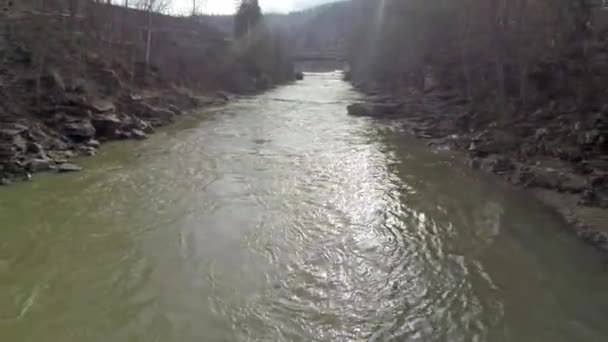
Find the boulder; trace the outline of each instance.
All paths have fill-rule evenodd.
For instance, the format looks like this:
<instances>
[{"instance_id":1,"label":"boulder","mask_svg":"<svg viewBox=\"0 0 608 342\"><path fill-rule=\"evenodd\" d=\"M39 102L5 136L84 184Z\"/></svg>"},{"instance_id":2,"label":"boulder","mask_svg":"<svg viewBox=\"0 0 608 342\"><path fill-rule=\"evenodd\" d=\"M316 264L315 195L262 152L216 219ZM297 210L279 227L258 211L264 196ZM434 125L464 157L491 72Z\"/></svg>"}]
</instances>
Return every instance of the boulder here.
<instances>
[{"instance_id":1,"label":"boulder","mask_svg":"<svg viewBox=\"0 0 608 342\"><path fill-rule=\"evenodd\" d=\"M27 131L28 131L28 127L27 127L23 125L14 123L15 124L2 124L3 128L0 128L0 139L12 139L14 136L19 135Z\"/></svg>"},{"instance_id":2,"label":"boulder","mask_svg":"<svg viewBox=\"0 0 608 342\"><path fill-rule=\"evenodd\" d=\"M86 146L94 148L99 148L101 144L100 143L98 140L92 139L85 143Z\"/></svg>"},{"instance_id":3,"label":"boulder","mask_svg":"<svg viewBox=\"0 0 608 342\"><path fill-rule=\"evenodd\" d=\"M125 140L132 139L133 137L131 131L119 130L116 132L116 138L118 139Z\"/></svg>"},{"instance_id":4,"label":"boulder","mask_svg":"<svg viewBox=\"0 0 608 342\"><path fill-rule=\"evenodd\" d=\"M481 169L482 161L480 158L473 158L469 160L469 165L472 169L477 170Z\"/></svg>"},{"instance_id":5,"label":"boulder","mask_svg":"<svg viewBox=\"0 0 608 342\"><path fill-rule=\"evenodd\" d=\"M48 158L38 158L30 160L27 163L27 168L30 172L34 173L50 171L50 170L54 169L54 164L52 160Z\"/></svg>"},{"instance_id":6,"label":"boulder","mask_svg":"<svg viewBox=\"0 0 608 342\"><path fill-rule=\"evenodd\" d=\"M14 156L16 153L15 149L11 143L3 142L4 143L0 143L0 159L5 159Z\"/></svg>"},{"instance_id":7,"label":"boulder","mask_svg":"<svg viewBox=\"0 0 608 342\"><path fill-rule=\"evenodd\" d=\"M343 81L347 81L347 82L351 80L352 76L350 71L343 71L343 78L342 76Z\"/></svg>"},{"instance_id":8,"label":"boulder","mask_svg":"<svg viewBox=\"0 0 608 342\"><path fill-rule=\"evenodd\" d=\"M576 162L580 162L584 157L583 151L578 147L570 145L564 145L559 143L561 142L557 142L549 147L549 148L553 155L558 157L563 160L567 161Z\"/></svg>"},{"instance_id":9,"label":"boulder","mask_svg":"<svg viewBox=\"0 0 608 342\"><path fill-rule=\"evenodd\" d=\"M423 89L424 93L428 93L434 91L437 85L437 84L436 80L431 76L429 75L425 75L424 80L424 84Z\"/></svg>"},{"instance_id":10,"label":"boulder","mask_svg":"<svg viewBox=\"0 0 608 342\"><path fill-rule=\"evenodd\" d=\"M527 165L519 165L509 179L513 184L520 185L526 187L530 186L534 177L534 173L531 171L531 167Z\"/></svg>"},{"instance_id":11,"label":"boulder","mask_svg":"<svg viewBox=\"0 0 608 342\"><path fill-rule=\"evenodd\" d=\"M9 174L22 174L27 171L27 165L21 161L17 159L13 158L11 158L4 161L3 162L3 172L5 172Z\"/></svg>"},{"instance_id":12,"label":"boulder","mask_svg":"<svg viewBox=\"0 0 608 342\"><path fill-rule=\"evenodd\" d=\"M57 70L53 70L45 75L41 77L40 81L43 87L48 90L53 90L63 92L67 91L66 90L65 82Z\"/></svg>"},{"instance_id":13,"label":"boulder","mask_svg":"<svg viewBox=\"0 0 608 342\"><path fill-rule=\"evenodd\" d=\"M150 107L147 113L147 117L150 123L154 127L158 127L166 125L173 122L175 114L169 110L160 108Z\"/></svg>"},{"instance_id":14,"label":"boulder","mask_svg":"<svg viewBox=\"0 0 608 342\"><path fill-rule=\"evenodd\" d=\"M27 150L27 142L21 135L18 135L14 136L12 141L13 145L17 151L21 153L25 153Z\"/></svg>"},{"instance_id":15,"label":"boulder","mask_svg":"<svg viewBox=\"0 0 608 342\"><path fill-rule=\"evenodd\" d=\"M124 122L115 114L106 113L108 114L104 114L95 116L92 120L92 124L95 128L98 136L102 137L111 138L115 138L118 130L122 128Z\"/></svg>"},{"instance_id":16,"label":"boulder","mask_svg":"<svg viewBox=\"0 0 608 342\"><path fill-rule=\"evenodd\" d=\"M151 124L142 120L140 120L139 124L137 129L138 129L146 133L146 134L150 134L154 133L154 129Z\"/></svg>"},{"instance_id":17,"label":"boulder","mask_svg":"<svg viewBox=\"0 0 608 342\"><path fill-rule=\"evenodd\" d=\"M112 102L105 100L98 99L93 101L90 105L94 112L99 113L103 113L114 112L116 108L115 109L115 105Z\"/></svg>"},{"instance_id":18,"label":"boulder","mask_svg":"<svg viewBox=\"0 0 608 342\"><path fill-rule=\"evenodd\" d=\"M298 80L303 80L304 78L304 73L302 72L296 72L295 75L295 79Z\"/></svg>"},{"instance_id":19,"label":"boulder","mask_svg":"<svg viewBox=\"0 0 608 342\"><path fill-rule=\"evenodd\" d=\"M57 171L62 173L73 172L81 171L83 169L79 166L71 163L63 163L57 166Z\"/></svg>"},{"instance_id":20,"label":"boulder","mask_svg":"<svg viewBox=\"0 0 608 342\"><path fill-rule=\"evenodd\" d=\"M133 129L135 130L132 130L131 134L134 139L141 140L147 139L149 137L142 131L137 129Z\"/></svg>"},{"instance_id":21,"label":"boulder","mask_svg":"<svg viewBox=\"0 0 608 342\"><path fill-rule=\"evenodd\" d=\"M97 149L93 147L85 145L78 145L77 148L77 150L80 155L89 156L95 156L97 153Z\"/></svg>"},{"instance_id":22,"label":"boulder","mask_svg":"<svg viewBox=\"0 0 608 342\"><path fill-rule=\"evenodd\" d=\"M68 136L76 140L83 141L89 140L94 137L96 133L96 129L92 124L90 120L84 119L68 122L63 123L62 128L63 132Z\"/></svg>"},{"instance_id":23,"label":"boulder","mask_svg":"<svg viewBox=\"0 0 608 342\"><path fill-rule=\"evenodd\" d=\"M494 132L484 131L471 138L471 142L469 146L469 152L474 155L481 156L486 156L492 154L500 154L516 150L519 144L519 140L514 136L504 132Z\"/></svg>"},{"instance_id":24,"label":"boulder","mask_svg":"<svg viewBox=\"0 0 608 342\"><path fill-rule=\"evenodd\" d=\"M65 95L61 103L61 105L81 108L90 109L90 106L88 98L84 95L80 94L65 94Z\"/></svg>"},{"instance_id":25,"label":"boulder","mask_svg":"<svg viewBox=\"0 0 608 342\"><path fill-rule=\"evenodd\" d=\"M39 138L34 139L39 142L47 150L66 150L70 148L69 140L66 138L58 135L56 136L46 136Z\"/></svg>"},{"instance_id":26,"label":"boulder","mask_svg":"<svg viewBox=\"0 0 608 342\"><path fill-rule=\"evenodd\" d=\"M92 114L91 115L91 110L83 106L82 104L78 105L73 104L71 105L58 105L53 108L49 110L56 113L62 113L66 115L71 117L84 118L91 118Z\"/></svg>"},{"instance_id":27,"label":"boulder","mask_svg":"<svg viewBox=\"0 0 608 342\"><path fill-rule=\"evenodd\" d=\"M27 153L30 154L35 155L42 158L47 156L44 149L42 145L36 142L28 142L27 145Z\"/></svg>"},{"instance_id":28,"label":"boulder","mask_svg":"<svg viewBox=\"0 0 608 342\"><path fill-rule=\"evenodd\" d=\"M604 173L596 176L591 179L590 183L592 187L597 188L607 189L608 191L608 173Z\"/></svg>"},{"instance_id":29,"label":"boulder","mask_svg":"<svg viewBox=\"0 0 608 342\"><path fill-rule=\"evenodd\" d=\"M557 190L562 192L581 193L585 191L589 184L586 178L568 171L569 170L559 170L547 167L531 166L527 166L517 170L516 174L514 178L515 183L528 187L533 187Z\"/></svg>"},{"instance_id":30,"label":"boulder","mask_svg":"<svg viewBox=\"0 0 608 342\"><path fill-rule=\"evenodd\" d=\"M154 132L154 130L151 125L147 122L136 117L127 117L127 118L124 123L123 129L128 131L136 129L140 130L148 134L150 134Z\"/></svg>"},{"instance_id":31,"label":"boulder","mask_svg":"<svg viewBox=\"0 0 608 342\"><path fill-rule=\"evenodd\" d=\"M588 183L586 178L569 172L564 172L560 174L560 182L558 190L565 192L578 193L584 192L587 187L588 187Z\"/></svg>"},{"instance_id":32,"label":"boulder","mask_svg":"<svg viewBox=\"0 0 608 342\"><path fill-rule=\"evenodd\" d=\"M582 229L578 231L578 236L588 243L592 245L600 247L603 251L608 251L606 244L608 243L608 233L604 232L595 231L591 229Z\"/></svg>"},{"instance_id":33,"label":"boulder","mask_svg":"<svg viewBox=\"0 0 608 342\"><path fill-rule=\"evenodd\" d=\"M584 191L578 204L593 207L604 208L608 208L608 192L604 191L600 191L592 188Z\"/></svg>"},{"instance_id":34,"label":"boulder","mask_svg":"<svg viewBox=\"0 0 608 342\"><path fill-rule=\"evenodd\" d=\"M215 96L202 96L202 95L197 97L197 100L201 106L212 106L225 103L222 99ZM185 108L188 108L193 106L189 106Z\"/></svg>"},{"instance_id":35,"label":"boulder","mask_svg":"<svg viewBox=\"0 0 608 342\"><path fill-rule=\"evenodd\" d=\"M177 116L182 114L183 113L181 109L174 105L169 105L167 109L173 113L173 114Z\"/></svg>"},{"instance_id":36,"label":"boulder","mask_svg":"<svg viewBox=\"0 0 608 342\"><path fill-rule=\"evenodd\" d=\"M581 161L583 162L575 163L572 167L573 171L577 174L586 175L592 174L594 170L593 169L588 163L587 161Z\"/></svg>"},{"instance_id":37,"label":"boulder","mask_svg":"<svg viewBox=\"0 0 608 342\"><path fill-rule=\"evenodd\" d=\"M540 128L536 130L535 135L535 139L537 140L541 140L546 136L550 133L549 132L548 128Z\"/></svg>"},{"instance_id":38,"label":"boulder","mask_svg":"<svg viewBox=\"0 0 608 342\"><path fill-rule=\"evenodd\" d=\"M86 80L82 78L74 78L76 79L71 79L66 86L66 90L73 93L80 94L86 94L88 91L89 86L88 85Z\"/></svg>"},{"instance_id":39,"label":"boulder","mask_svg":"<svg viewBox=\"0 0 608 342\"><path fill-rule=\"evenodd\" d=\"M601 135L599 131L600 130L594 129L589 131L579 133L578 137L578 141L579 145L586 146L590 146L596 144L596 142L600 139Z\"/></svg>"},{"instance_id":40,"label":"boulder","mask_svg":"<svg viewBox=\"0 0 608 342\"><path fill-rule=\"evenodd\" d=\"M126 100L133 102L141 102L143 99L142 95L131 93L127 96Z\"/></svg>"},{"instance_id":41,"label":"boulder","mask_svg":"<svg viewBox=\"0 0 608 342\"><path fill-rule=\"evenodd\" d=\"M492 158L484 159L481 163L481 169L487 172L498 174L505 174L511 172L515 170L515 166L513 162L509 158L502 156L490 157Z\"/></svg>"},{"instance_id":42,"label":"boulder","mask_svg":"<svg viewBox=\"0 0 608 342\"><path fill-rule=\"evenodd\" d=\"M105 94L114 94L122 88L122 84L117 74L114 70L110 69L103 69L98 71L99 81L104 86Z\"/></svg>"},{"instance_id":43,"label":"boulder","mask_svg":"<svg viewBox=\"0 0 608 342\"><path fill-rule=\"evenodd\" d=\"M73 158L75 155L74 151L66 150L64 151L50 151L47 153L49 157L59 164L63 163L68 159Z\"/></svg>"}]
</instances>

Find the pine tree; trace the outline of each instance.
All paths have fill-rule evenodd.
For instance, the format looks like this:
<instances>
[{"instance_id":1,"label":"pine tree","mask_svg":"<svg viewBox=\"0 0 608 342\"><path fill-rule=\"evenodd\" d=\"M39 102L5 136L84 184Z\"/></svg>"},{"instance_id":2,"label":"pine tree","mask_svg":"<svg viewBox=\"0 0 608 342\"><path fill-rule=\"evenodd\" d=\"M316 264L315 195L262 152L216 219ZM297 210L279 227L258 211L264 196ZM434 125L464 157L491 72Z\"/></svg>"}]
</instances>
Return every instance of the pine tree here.
<instances>
[{"instance_id":1,"label":"pine tree","mask_svg":"<svg viewBox=\"0 0 608 342\"><path fill-rule=\"evenodd\" d=\"M238 8L235 18L234 29L235 37L240 38L244 36L249 34L259 23L262 18L262 13L259 4L258 0L242 0Z\"/></svg>"}]
</instances>

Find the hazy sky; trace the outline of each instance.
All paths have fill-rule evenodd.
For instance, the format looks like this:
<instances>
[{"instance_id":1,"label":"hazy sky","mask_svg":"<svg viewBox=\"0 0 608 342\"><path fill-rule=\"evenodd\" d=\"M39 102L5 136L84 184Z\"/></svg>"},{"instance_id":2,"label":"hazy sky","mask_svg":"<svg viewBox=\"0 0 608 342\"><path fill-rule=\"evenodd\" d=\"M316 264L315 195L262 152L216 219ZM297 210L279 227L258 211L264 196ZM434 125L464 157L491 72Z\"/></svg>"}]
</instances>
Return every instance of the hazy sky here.
<instances>
[{"instance_id":1,"label":"hazy sky","mask_svg":"<svg viewBox=\"0 0 608 342\"><path fill-rule=\"evenodd\" d=\"M304 8L324 3L332 2L337 0L259 0L261 6L264 12L287 12ZM234 12L236 0L197 0L200 2L205 4L204 12L212 14L229 14ZM189 12L192 5L192 0L174 0L174 8L176 12Z\"/></svg>"}]
</instances>

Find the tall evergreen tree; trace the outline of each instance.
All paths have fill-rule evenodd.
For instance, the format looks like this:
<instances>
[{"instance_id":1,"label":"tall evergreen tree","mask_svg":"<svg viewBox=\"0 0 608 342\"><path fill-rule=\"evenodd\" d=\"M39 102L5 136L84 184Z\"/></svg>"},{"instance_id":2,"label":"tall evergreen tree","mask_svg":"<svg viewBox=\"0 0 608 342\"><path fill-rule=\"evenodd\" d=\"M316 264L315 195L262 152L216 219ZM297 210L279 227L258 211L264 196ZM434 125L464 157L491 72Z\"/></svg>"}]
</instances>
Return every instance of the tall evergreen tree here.
<instances>
[{"instance_id":1,"label":"tall evergreen tree","mask_svg":"<svg viewBox=\"0 0 608 342\"><path fill-rule=\"evenodd\" d=\"M234 27L235 38L239 38L248 34L257 26L262 18L262 12L258 0L242 0L238 8L235 18Z\"/></svg>"}]
</instances>

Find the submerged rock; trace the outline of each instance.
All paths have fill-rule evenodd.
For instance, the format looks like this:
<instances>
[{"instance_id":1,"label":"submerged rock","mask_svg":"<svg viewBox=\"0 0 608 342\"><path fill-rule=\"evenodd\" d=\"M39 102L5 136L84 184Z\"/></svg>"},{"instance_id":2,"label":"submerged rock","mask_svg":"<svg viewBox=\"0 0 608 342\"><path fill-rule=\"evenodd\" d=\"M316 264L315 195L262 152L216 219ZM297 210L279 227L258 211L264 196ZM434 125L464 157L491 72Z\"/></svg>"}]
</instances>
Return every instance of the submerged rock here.
<instances>
[{"instance_id":1,"label":"submerged rock","mask_svg":"<svg viewBox=\"0 0 608 342\"><path fill-rule=\"evenodd\" d=\"M57 166L57 171L61 173L73 172L77 172L82 170L83 169L79 166L71 163L63 163Z\"/></svg>"},{"instance_id":2,"label":"submerged rock","mask_svg":"<svg viewBox=\"0 0 608 342\"><path fill-rule=\"evenodd\" d=\"M350 71L345 71L344 70L342 79L345 81L350 81L352 77L352 76Z\"/></svg>"},{"instance_id":3,"label":"submerged rock","mask_svg":"<svg viewBox=\"0 0 608 342\"><path fill-rule=\"evenodd\" d=\"M355 103L347 106L347 110L349 115L358 116L375 116L377 117L388 116L396 114L400 108L400 104L374 103Z\"/></svg>"},{"instance_id":4,"label":"submerged rock","mask_svg":"<svg viewBox=\"0 0 608 342\"><path fill-rule=\"evenodd\" d=\"M358 104L352 104L347 107L348 114L356 116L368 116L372 115L372 108L369 106L365 104L361 103L356 103Z\"/></svg>"}]
</instances>

